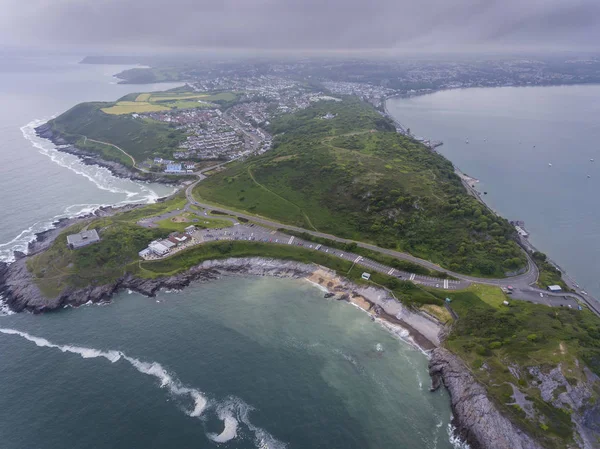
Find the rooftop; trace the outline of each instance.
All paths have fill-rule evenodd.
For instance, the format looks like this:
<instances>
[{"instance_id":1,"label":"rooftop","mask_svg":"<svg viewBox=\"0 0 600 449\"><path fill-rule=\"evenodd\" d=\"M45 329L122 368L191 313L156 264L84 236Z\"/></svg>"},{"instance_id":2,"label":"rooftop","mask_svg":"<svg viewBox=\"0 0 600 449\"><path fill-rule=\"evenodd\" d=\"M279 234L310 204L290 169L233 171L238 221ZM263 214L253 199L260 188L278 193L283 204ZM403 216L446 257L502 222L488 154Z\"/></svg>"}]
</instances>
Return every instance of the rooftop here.
<instances>
[{"instance_id":1,"label":"rooftop","mask_svg":"<svg viewBox=\"0 0 600 449\"><path fill-rule=\"evenodd\" d=\"M86 230L81 232L77 234L72 234L67 236L67 242L69 246L76 248L80 247L85 246L92 243L99 242L100 238L96 230L92 229L93 230Z\"/></svg>"}]
</instances>

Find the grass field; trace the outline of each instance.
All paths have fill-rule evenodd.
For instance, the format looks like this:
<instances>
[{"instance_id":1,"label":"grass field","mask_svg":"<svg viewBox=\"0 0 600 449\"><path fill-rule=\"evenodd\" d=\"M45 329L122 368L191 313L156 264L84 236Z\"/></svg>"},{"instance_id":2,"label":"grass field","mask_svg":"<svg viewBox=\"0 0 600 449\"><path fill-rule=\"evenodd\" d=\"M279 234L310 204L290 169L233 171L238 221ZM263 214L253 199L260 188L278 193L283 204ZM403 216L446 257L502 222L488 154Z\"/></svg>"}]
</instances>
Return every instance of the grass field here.
<instances>
[{"instance_id":1,"label":"grass field","mask_svg":"<svg viewBox=\"0 0 600 449\"><path fill-rule=\"evenodd\" d=\"M129 167L134 167L131 158L130 158L122 152L112 146L103 144L89 140L90 139L81 138L75 143L78 148L91 151L97 153L101 155L103 159L117 162Z\"/></svg>"},{"instance_id":2,"label":"grass field","mask_svg":"<svg viewBox=\"0 0 600 449\"><path fill-rule=\"evenodd\" d=\"M559 365L567 380L573 385L587 378L583 368L583 362L596 373L600 375L600 320L588 310L578 311L565 308L553 308L517 300L507 296L497 287L475 285L466 290L453 292L429 291L441 298L446 296L452 299L451 306L458 315L446 344L448 348L467 362L476 378L486 387L497 404L508 416L529 432L537 437L549 448L565 448L572 440L572 425L569 413L555 407L542 399L534 377L529 374L528 367L539 367L546 372ZM511 383L519 388L531 402L536 414L535 419L528 419L521 408L513 405ZM508 367L520 373L520 378L516 377ZM509 300L510 306L502 305L505 298Z\"/></svg>"},{"instance_id":3,"label":"grass field","mask_svg":"<svg viewBox=\"0 0 600 449\"><path fill-rule=\"evenodd\" d=\"M197 227L206 229L230 227L233 225L231 221L227 220L214 218L201 215L197 215L189 212L186 212L178 216L159 221L156 223L160 228L172 231L177 231L181 232L188 226L193 225Z\"/></svg>"},{"instance_id":4,"label":"grass field","mask_svg":"<svg viewBox=\"0 0 600 449\"><path fill-rule=\"evenodd\" d=\"M454 271L490 277L500 277L526 264L525 256L513 240L515 232L507 221L496 216L467 194L449 161L417 142L398 134L390 123L369 105L354 99L346 99L340 103L320 102L296 113L284 115L272 121L271 130L276 136L272 150L260 156L228 165L226 169L209 177L194 189L196 197L210 203L222 204L233 210L244 211L288 224L407 252L432 261ZM321 116L328 112L337 115L333 120L322 120Z\"/></svg>"},{"instance_id":5,"label":"grass field","mask_svg":"<svg viewBox=\"0 0 600 449\"><path fill-rule=\"evenodd\" d=\"M186 139L185 133L168 124L148 119L136 119L128 115L105 114L102 110L115 105L112 103L81 103L62 114L49 122L55 132L71 143L81 142L85 135L87 138L110 143L119 147L139 161L158 156L168 158L172 156L172 152ZM101 154L105 154L106 148L95 148ZM114 155L109 158L114 159Z\"/></svg>"},{"instance_id":6,"label":"grass field","mask_svg":"<svg viewBox=\"0 0 600 449\"><path fill-rule=\"evenodd\" d=\"M167 106L163 106L156 104L152 104L148 102L142 101L128 102L130 101L121 101L112 106L105 108L100 109L105 113L110 114L118 115L135 113L156 112L161 111L168 110L171 108Z\"/></svg>"},{"instance_id":7,"label":"grass field","mask_svg":"<svg viewBox=\"0 0 600 449\"><path fill-rule=\"evenodd\" d=\"M176 108L183 109L217 107L218 105L214 102L231 102L238 98L236 94L229 92L225 92L213 94L205 93L197 93L184 90L173 90L169 91L152 93L144 93L129 95L121 99L114 104L101 109L104 113L115 115L123 115L135 113L156 112L170 110Z\"/></svg>"},{"instance_id":8,"label":"grass field","mask_svg":"<svg viewBox=\"0 0 600 449\"><path fill-rule=\"evenodd\" d=\"M142 93L137 96L135 100L137 102L147 102L150 98L152 94L150 93Z\"/></svg>"},{"instance_id":9,"label":"grass field","mask_svg":"<svg viewBox=\"0 0 600 449\"><path fill-rule=\"evenodd\" d=\"M138 259L138 252L145 247L151 240L168 235L172 230L168 228L148 229L138 226L136 222L145 217L158 215L181 208L186 204L185 196L181 194L172 199L138 208L109 217L95 219L83 224L76 225L63 231L48 250L28 260L28 266L43 294L50 298L54 298L68 286L81 287L88 285L101 285L114 280L126 273L128 264ZM66 244L66 236L80 231L85 225L90 229L97 229L101 238L101 242L76 250L69 249Z\"/></svg>"}]
</instances>

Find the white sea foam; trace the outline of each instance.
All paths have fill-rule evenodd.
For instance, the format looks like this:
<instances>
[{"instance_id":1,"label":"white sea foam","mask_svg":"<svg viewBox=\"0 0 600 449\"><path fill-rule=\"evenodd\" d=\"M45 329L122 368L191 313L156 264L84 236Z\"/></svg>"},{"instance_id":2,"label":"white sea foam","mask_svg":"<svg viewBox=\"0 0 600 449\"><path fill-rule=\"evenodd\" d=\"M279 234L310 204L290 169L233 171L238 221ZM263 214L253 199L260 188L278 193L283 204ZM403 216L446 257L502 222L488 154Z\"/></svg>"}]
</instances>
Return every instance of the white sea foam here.
<instances>
[{"instance_id":1,"label":"white sea foam","mask_svg":"<svg viewBox=\"0 0 600 449\"><path fill-rule=\"evenodd\" d=\"M1 294L0 296L0 316L5 316L14 314L15 312L12 311L6 303L5 304L4 298Z\"/></svg>"},{"instance_id":2,"label":"white sea foam","mask_svg":"<svg viewBox=\"0 0 600 449\"><path fill-rule=\"evenodd\" d=\"M58 349L63 352L78 354L84 359L101 357L105 358L113 363L117 362L124 355L118 351L103 351L91 348L81 347L69 345L56 345L43 338L33 336L24 332L12 329L0 328L0 333L11 335L17 335L25 339L34 343L39 347L45 347Z\"/></svg>"},{"instance_id":3,"label":"white sea foam","mask_svg":"<svg viewBox=\"0 0 600 449\"><path fill-rule=\"evenodd\" d=\"M114 185L121 180L113 176L108 169L99 166L83 164L78 157L58 151L53 143L36 135L35 128L46 122L46 120L35 120L20 128L23 135L41 154L46 155L55 163L70 170L92 182L97 188L117 194L125 195L125 199L114 204L117 206L136 203L153 203L159 198L158 194L145 183L130 181L132 187L139 191L130 190ZM36 222L19 233L16 237L5 243L0 243L0 261L11 262L15 260L14 251L26 252L29 243L35 240L36 234L53 228L56 222L61 219L80 216L92 213L102 207L113 204L74 204L65 207L64 212L46 220Z\"/></svg>"},{"instance_id":4,"label":"white sea foam","mask_svg":"<svg viewBox=\"0 0 600 449\"><path fill-rule=\"evenodd\" d=\"M448 423L447 430L449 441L455 449L470 449L470 447L467 443L462 441L455 433L456 428L450 423Z\"/></svg>"},{"instance_id":5,"label":"white sea foam","mask_svg":"<svg viewBox=\"0 0 600 449\"><path fill-rule=\"evenodd\" d=\"M27 333L13 329L0 328L0 333L10 335L16 335L36 344L37 346L57 349L62 352L76 354L85 359L96 358L104 358L113 363L125 360L139 372L158 379L161 388L165 388L172 396L184 398L193 401L193 406L184 410L189 417L199 418L210 409L215 409L217 416L223 421L224 429L220 434L210 433L206 435L213 441L219 443L224 443L237 437L239 424L241 421L253 433L257 449L285 449L286 445L275 438L265 430L252 424L249 418L249 413L253 408L238 398L229 398L221 403L208 399L200 390L182 384L175 376L171 374L159 362L145 362L133 357L128 356L121 351L113 350L101 350L71 345L58 345L40 337L33 336Z\"/></svg>"},{"instance_id":6,"label":"white sea foam","mask_svg":"<svg viewBox=\"0 0 600 449\"><path fill-rule=\"evenodd\" d=\"M238 403L238 416L241 422L243 422L248 428L248 429L254 433L256 447L259 449L284 449L288 446L286 444L276 439L269 433L263 429L252 424L249 418L249 414L253 409L248 405L242 402Z\"/></svg>"},{"instance_id":7,"label":"white sea foam","mask_svg":"<svg viewBox=\"0 0 600 449\"><path fill-rule=\"evenodd\" d=\"M304 279L311 284L316 287L320 290L326 293L329 293L329 290L325 287L307 278Z\"/></svg>"},{"instance_id":8,"label":"white sea foam","mask_svg":"<svg viewBox=\"0 0 600 449\"><path fill-rule=\"evenodd\" d=\"M223 421L224 427L223 431L219 434L213 433L209 433L207 436L213 441L219 443L224 443L233 439L237 436L238 422L234 415L236 403L228 401L225 403L220 405L217 409L217 416Z\"/></svg>"}]
</instances>

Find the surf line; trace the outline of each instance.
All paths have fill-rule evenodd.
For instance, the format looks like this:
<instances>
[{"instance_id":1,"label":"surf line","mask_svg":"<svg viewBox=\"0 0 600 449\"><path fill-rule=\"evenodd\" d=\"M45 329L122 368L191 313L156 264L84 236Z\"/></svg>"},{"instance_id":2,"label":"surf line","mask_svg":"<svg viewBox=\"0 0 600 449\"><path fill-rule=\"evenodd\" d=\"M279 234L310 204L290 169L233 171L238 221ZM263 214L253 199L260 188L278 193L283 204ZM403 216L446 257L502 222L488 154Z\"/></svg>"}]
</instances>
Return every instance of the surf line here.
<instances>
[{"instance_id":1,"label":"surf line","mask_svg":"<svg viewBox=\"0 0 600 449\"><path fill-rule=\"evenodd\" d=\"M241 412L238 417L255 435L255 439L260 447L273 448L285 448L285 444L277 440L261 428L252 425L248 420L247 413L252 408L241 400L236 398L229 399L224 405L209 400L200 390L184 385L167 371L162 365L156 362L145 362L117 350L102 350L72 345L59 345L51 342L44 338L34 336L18 330L7 328L0 328L0 333L8 335L16 335L41 347L57 349L64 353L76 354L85 359L92 358L104 358L113 364L124 359L139 372L154 377L160 381L160 387L165 388L174 396L190 398L193 402L193 407L184 411L189 417L198 418L208 409L215 406L218 418L223 421L224 429L220 434L208 433L207 437L218 443L223 443L237 437L238 421L233 414L233 409L237 408ZM233 406L232 402L236 403L237 407Z\"/></svg>"}]
</instances>

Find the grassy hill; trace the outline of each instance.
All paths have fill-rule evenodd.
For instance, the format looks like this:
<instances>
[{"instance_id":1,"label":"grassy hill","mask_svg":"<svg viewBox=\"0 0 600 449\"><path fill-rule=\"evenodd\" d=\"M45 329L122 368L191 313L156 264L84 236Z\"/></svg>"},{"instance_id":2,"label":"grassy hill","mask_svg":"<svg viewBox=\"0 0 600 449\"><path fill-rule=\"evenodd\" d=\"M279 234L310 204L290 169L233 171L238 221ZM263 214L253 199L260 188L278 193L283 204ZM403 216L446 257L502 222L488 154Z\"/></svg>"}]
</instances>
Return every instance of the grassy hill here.
<instances>
[{"instance_id":1,"label":"grassy hill","mask_svg":"<svg viewBox=\"0 0 600 449\"><path fill-rule=\"evenodd\" d=\"M600 382L594 381L588 370L600 376L600 319L587 309L581 311L560 307L552 308L542 305L515 300L504 295L500 289L481 285L474 285L463 291L451 292L430 289L432 293L440 298L451 297L452 307L460 318L453 325L445 346L458 355L470 366L473 374L485 387L496 404L507 416L548 448L576 447L573 443L573 424L570 416L576 412L582 413L577 406L568 406L568 400L559 399L559 395L571 388L583 389L589 397L583 404L587 407L596 403L600 394ZM542 388L541 382L553 370L557 371L553 380ZM515 400L515 390L520 391L524 399L518 404ZM542 390L547 392L550 387L551 398L544 397ZM503 305L504 300L509 300L510 306Z\"/></svg>"},{"instance_id":2,"label":"grassy hill","mask_svg":"<svg viewBox=\"0 0 600 449\"><path fill-rule=\"evenodd\" d=\"M138 161L155 156L170 157L174 151L185 138L185 133L168 124L148 119L134 118L130 115L105 114L101 109L113 107L116 103L94 102L88 102L77 105L49 122L53 129L69 142L82 144L83 136L100 141L107 142L120 147Z\"/></svg>"},{"instance_id":3,"label":"grassy hill","mask_svg":"<svg viewBox=\"0 0 600 449\"><path fill-rule=\"evenodd\" d=\"M494 215L466 192L449 161L417 142L396 133L392 124L369 105L354 98L346 98L342 102L320 101L306 109L272 121L271 130L276 136L273 150L243 162L234 163L226 170L200 183L194 193L199 198L287 223L352 239L373 242L380 246L402 250L433 261L455 271L490 276L501 276L525 265L525 258L513 239L514 230L507 221ZM328 113L336 117L330 119L322 118Z\"/></svg>"}]
</instances>

